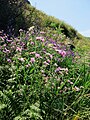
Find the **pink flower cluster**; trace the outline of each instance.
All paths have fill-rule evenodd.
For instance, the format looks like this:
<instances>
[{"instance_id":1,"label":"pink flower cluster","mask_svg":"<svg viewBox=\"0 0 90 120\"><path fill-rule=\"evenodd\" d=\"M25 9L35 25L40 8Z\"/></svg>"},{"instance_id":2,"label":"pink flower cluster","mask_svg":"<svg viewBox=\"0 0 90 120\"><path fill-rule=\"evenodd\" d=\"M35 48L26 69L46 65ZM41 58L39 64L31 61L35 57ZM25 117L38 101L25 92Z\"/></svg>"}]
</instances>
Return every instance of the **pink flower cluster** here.
<instances>
[{"instance_id":1,"label":"pink flower cluster","mask_svg":"<svg viewBox=\"0 0 90 120\"><path fill-rule=\"evenodd\" d=\"M63 68L59 67L54 71L56 72L63 71L68 72L68 68Z\"/></svg>"},{"instance_id":2,"label":"pink flower cluster","mask_svg":"<svg viewBox=\"0 0 90 120\"><path fill-rule=\"evenodd\" d=\"M55 50L63 57L67 56L66 55L66 51L62 50Z\"/></svg>"},{"instance_id":3,"label":"pink flower cluster","mask_svg":"<svg viewBox=\"0 0 90 120\"><path fill-rule=\"evenodd\" d=\"M36 40L41 40L43 43L45 41L43 37L39 36L41 37L36 37Z\"/></svg>"}]
</instances>

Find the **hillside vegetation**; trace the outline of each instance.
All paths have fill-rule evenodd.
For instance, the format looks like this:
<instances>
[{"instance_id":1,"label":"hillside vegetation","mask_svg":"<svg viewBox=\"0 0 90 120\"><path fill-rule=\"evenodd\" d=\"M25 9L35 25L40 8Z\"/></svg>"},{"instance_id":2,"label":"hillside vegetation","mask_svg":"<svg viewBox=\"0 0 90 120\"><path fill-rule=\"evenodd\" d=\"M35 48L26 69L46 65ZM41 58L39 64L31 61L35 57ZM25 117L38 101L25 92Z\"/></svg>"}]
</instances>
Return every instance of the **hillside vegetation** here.
<instances>
[{"instance_id":1,"label":"hillside vegetation","mask_svg":"<svg viewBox=\"0 0 90 120\"><path fill-rule=\"evenodd\" d=\"M49 16L30 5L27 0L20 0L21 3L25 2L24 6L22 6L18 9L16 6L21 4L14 0L14 4L11 0L7 0L5 2L9 2L9 8L14 14L11 13L10 17L8 18L9 22L12 18L12 20L9 25L6 18L9 16L3 16L5 21L0 18L0 77L0 120L90 120L90 55L90 40L89 40L80 34L71 26L62 21L59 20L51 16ZM13 11L13 7L12 9L13 4L16 8ZM3 7L0 8L3 12Z\"/></svg>"},{"instance_id":2,"label":"hillside vegetation","mask_svg":"<svg viewBox=\"0 0 90 120\"><path fill-rule=\"evenodd\" d=\"M64 23L64 22L57 19L53 17L49 16L48 16L42 12L36 9L32 6L26 2L24 1L26 0L20 0L18 3L16 0L12 1L10 0L6 0L5 2L2 0L1 0L0 5L1 6L0 9L0 29L2 29L6 30L8 26L9 27L11 27L12 26L15 30L16 33L20 28L27 30L27 28L33 26L34 24L35 28L36 26L38 30L43 29L49 28L53 30L57 30L58 32L62 32L61 31L68 37L72 38L76 37L78 38L80 37L75 29L69 25ZM2 8L5 6L5 9Z\"/></svg>"},{"instance_id":3,"label":"hillside vegetation","mask_svg":"<svg viewBox=\"0 0 90 120\"><path fill-rule=\"evenodd\" d=\"M33 7L34 6L27 5L26 8L26 13L23 15L25 15L27 19L26 20L28 24L28 26L32 26L35 25L35 28L36 26L38 30L45 29L46 30L51 29L53 32L54 30L58 32L56 33L61 33L61 32L67 36L65 37L75 38L75 37L79 39L81 37L75 29L69 25L64 22L65 21L60 21L60 20L55 18L51 16L49 16Z\"/></svg>"}]
</instances>

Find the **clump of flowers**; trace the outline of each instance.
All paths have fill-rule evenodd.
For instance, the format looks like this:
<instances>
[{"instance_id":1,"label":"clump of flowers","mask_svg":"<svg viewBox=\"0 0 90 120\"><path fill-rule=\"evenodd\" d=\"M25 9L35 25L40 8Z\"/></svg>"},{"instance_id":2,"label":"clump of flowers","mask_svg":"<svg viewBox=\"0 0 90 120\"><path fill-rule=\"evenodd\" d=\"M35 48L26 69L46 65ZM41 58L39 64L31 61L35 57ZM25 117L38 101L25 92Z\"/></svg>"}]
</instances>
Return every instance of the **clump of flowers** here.
<instances>
[{"instance_id":1,"label":"clump of flowers","mask_svg":"<svg viewBox=\"0 0 90 120\"><path fill-rule=\"evenodd\" d=\"M68 68L63 68L60 67L56 68L55 72L58 73L62 71L65 71L63 72L68 73Z\"/></svg>"},{"instance_id":2,"label":"clump of flowers","mask_svg":"<svg viewBox=\"0 0 90 120\"><path fill-rule=\"evenodd\" d=\"M7 34L1 35L3 33L0 33L0 65L4 64L8 65L13 68L13 72L14 74L8 76L15 79L15 83L13 80L13 87L11 87L11 81L12 80L7 80L7 84L10 81L10 87L8 87L9 90L9 88L13 89L11 91L13 92L15 86L15 90L14 94L18 93L19 89L23 89L25 97L24 95L19 101L23 100L22 98L26 97L24 100L25 103L26 101L31 104L34 104L34 101L39 104L40 102L44 103L44 106L48 108L42 111L46 111L42 113L48 114L47 110L48 111L52 110L53 115L51 116L54 116L59 113L60 115L62 111L62 117L64 112L65 114L65 110L69 112L69 106L70 108L70 114L74 113L74 108L73 104L71 103L75 103L74 100L77 100L77 93L80 97L80 94L82 94L83 85L82 82L80 85L79 80L79 78L82 79L83 73L81 77L77 75L81 72L76 72L79 70L73 71L72 67L73 69L72 59L68 59L71 57L74 58L74 52L68 48L67 47L62 41L62 39L65 39L65 35L64 38L61 34L59 35L58 33L58 39L56 32L55 35L50 33L51 31L47 33L42 31L38 31L38 33L34 32L35 30L35 26L29 27L29 31L25 32L23 29L19 30L21 36L13 38L8 38ZM33 101L33 103L31 103L27 100ZM54 112L57 112L56 108L59 112L54 114ZM41 101L38 101L40 97ZM75 105L75 109L76 111L76 107ZM26 107L23 108L27 109ZM78 86L81 85L82 84L82 86Z\"/></svg>"},{"instance_id":3,"label":"clump of flowers","mask_svg":"<svg viewBox=\"0 0 90 120\"><path fill-rule=\"evenodd\" d=\"M46 41L44 39L44 37L39 36L41 37L36 37L36 40L41 40L42 42Z\"/></svg>"}]
</instances>

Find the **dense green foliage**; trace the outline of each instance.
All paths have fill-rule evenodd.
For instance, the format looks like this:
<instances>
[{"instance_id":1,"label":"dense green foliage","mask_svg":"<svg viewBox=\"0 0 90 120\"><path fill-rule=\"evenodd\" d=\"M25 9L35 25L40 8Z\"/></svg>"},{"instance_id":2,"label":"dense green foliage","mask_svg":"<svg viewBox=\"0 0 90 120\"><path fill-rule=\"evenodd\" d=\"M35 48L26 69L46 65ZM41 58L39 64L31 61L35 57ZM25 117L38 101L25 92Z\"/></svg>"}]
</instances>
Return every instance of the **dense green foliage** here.
<instances>
[{"instance_id":1,"label":"dense green foliage","mask_svg":"<svg viewBox=\"0 0 90 120\"><path fill-rule=\"evenodd\" d=\"M5 40L5 36L0 37L0 93L0 120L31 120L60 120L58 119L65 120L70 120L77 117L82 119L83 120L87 119L88 120L89 120L90 116L90 93L89 95L90 89L90 82L89 84L90 77L90 73L89 75L90 70L88 65L89 64L85 62L85 60L80 63L79 64L80 57L77 53L77 52L70 50L70 48L63 43L64 39L66 39L64 35L60 34L57 42L55 39L58 34L59 33L51 35L50 31L46 32L42 31L41 32L37 34L35 30L35 27L33 25L26 34L23 30L20 30L20 37L16 38L11 38L11 40L6 39L6 43Z\"/></svg>"}]
</instances>

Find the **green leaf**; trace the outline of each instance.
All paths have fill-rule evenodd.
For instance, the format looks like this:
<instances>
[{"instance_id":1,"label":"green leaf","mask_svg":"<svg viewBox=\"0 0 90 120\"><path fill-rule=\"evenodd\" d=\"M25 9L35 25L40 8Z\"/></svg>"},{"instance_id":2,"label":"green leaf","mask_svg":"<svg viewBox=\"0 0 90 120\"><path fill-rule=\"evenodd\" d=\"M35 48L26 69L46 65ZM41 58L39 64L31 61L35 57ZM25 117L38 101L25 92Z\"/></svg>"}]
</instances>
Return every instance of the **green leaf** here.
<instances>
[{"instance_id":1,"label":"green leaf","mask_svg":"<svg viewBox=\"0 0 90 120\"><path fill-rule=\"evenodd\" d=\"M36 68L32 68L30 71L30 73L34 73L33 72L35 69Z\"/></svg>"}]
</instances>

